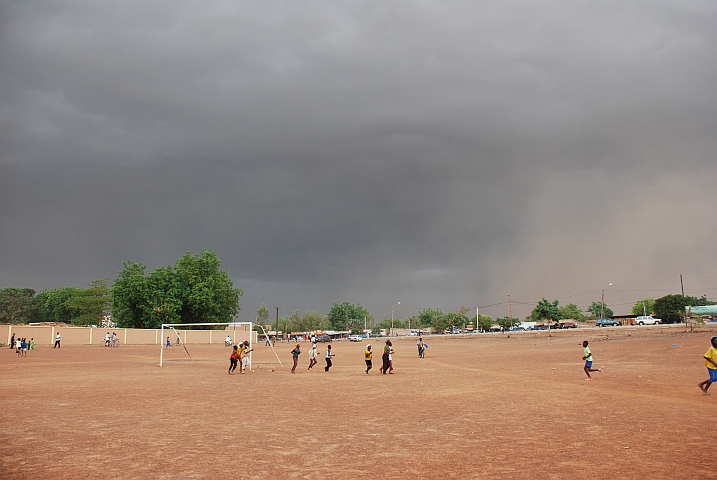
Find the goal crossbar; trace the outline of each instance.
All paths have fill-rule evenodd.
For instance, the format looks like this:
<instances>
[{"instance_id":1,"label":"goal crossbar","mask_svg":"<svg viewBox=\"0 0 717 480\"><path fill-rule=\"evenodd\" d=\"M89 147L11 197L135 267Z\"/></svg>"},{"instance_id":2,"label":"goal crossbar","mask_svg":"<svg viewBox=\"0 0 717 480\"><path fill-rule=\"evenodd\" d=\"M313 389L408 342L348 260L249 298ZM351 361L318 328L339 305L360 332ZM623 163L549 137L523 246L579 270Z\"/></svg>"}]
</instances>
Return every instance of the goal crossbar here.
<instances>
[{"instance_id":1,"label":"goal crossbar","mask_svg":"<svg viewBox=\"0 0 717 480\"><path fill-rule=\"evenodd\" d=\"M251 370L252 360L252 353L251 353L253 341L253 327L254 323L250 322L222 322L218 323L166 323L161 325L161 339L160 358L159 367L163 366L163 353L165 348L164 333L165 328L173 330L180 342L184 347L190 357L189 353L186 349L186 345L177 332L176 328L190 327L193 326L250 326L249 331L249 347L250 351L249 356L249 367Z\"/></svg>"}]
</instances>

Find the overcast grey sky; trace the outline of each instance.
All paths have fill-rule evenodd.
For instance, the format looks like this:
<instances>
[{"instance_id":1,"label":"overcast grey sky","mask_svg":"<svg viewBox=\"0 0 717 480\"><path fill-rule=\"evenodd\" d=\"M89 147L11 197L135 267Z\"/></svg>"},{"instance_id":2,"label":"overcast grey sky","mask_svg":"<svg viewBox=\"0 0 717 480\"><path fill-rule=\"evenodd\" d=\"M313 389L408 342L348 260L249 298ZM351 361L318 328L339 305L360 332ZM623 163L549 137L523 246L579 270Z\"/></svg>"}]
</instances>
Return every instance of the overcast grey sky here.
<instances>
[{"instance_id":1,"label":"overcast grey sky","mask_svg":"<svg viewBox=\"0 0 717 480\"><path fill-rule=\"evenodd\" d=\"M0 287L53 288L115 277L128 259L152 267L174 263L185 251L215 250L236 286L245 290L239 319L249 320L261 305L326 313L333 302L361 303L379 319L390 317L393 304L400 319L430 307L451 311L483 305L481 313L506 316L511 295L514 316L526 316L541 296L586 307L606 289L606 304L625 314L636 299L679 292L679 274L684 274L687 294L717 296L717 4L710 1L574 1L556 2L394 1L228 2L60 1L0 1Z\"/></svg>"}]
</instances>

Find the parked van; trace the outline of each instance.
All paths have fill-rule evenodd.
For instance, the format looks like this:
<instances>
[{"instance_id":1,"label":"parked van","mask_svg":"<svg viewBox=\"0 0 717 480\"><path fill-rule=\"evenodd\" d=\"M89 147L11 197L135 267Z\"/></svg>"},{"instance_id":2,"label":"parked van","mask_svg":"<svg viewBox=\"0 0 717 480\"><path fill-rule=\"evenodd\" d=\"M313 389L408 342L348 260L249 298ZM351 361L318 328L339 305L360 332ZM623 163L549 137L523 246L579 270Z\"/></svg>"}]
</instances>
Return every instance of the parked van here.
<instances>
[{"instance_id":1,"label":"parked van","mask_svg":"<svg viewBox=\"0 0 717 480\"><path fill-rule=\"evenodd\" d=\"M637 325L653 325L660 324L662 323L661 319L658 319L651 316L638 316L635 321Z\"/></svg>"}]
</instances>

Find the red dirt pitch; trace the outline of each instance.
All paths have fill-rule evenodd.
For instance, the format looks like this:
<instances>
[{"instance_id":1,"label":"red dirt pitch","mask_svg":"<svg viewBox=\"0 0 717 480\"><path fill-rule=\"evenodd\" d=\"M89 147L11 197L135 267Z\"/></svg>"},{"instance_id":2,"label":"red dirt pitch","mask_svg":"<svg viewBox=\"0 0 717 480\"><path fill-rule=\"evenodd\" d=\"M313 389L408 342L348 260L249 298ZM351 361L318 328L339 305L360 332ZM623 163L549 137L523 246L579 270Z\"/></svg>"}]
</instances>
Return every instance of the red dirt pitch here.
<instances>
[{"instance_id":1,"label":"red dirt pitch","mask_svg":"<svg viewBox=\"0 0 717 480\"><path fill-rule=\"evenodd\" d=\"M290 344L276 345L285 369L280 368L269 346L257 345L253 373L227 375L229 347L189 345L192 361L180 347L167 350L163 368L158 367L159 346L124 346L117 348L87 346L39 347L21 359L7 346L0 351L0 479L41 478L250 478L373 479L400 478L651 478L717 478L714 469L717 409L717 386L712 396L703 396L696 384L708 377L702 356L709 346L710 331L683 334L683 326L566 330L554 333L487 334L453 338L429 337L426 359L418 359L414 337L395 339L395 375L379 375L380 353L376 355L370 377L364 374L363 343L334 342L335 365L328 374L323 371L325 346L319 343L320 363L308 373L308 345L303 343L298 373L290 375ZM581 341L588 339L597 365L607 367L591 381L584 381ZM371 342L379 353L384 340L372 338Z\"/></svg>"}]
</instances>

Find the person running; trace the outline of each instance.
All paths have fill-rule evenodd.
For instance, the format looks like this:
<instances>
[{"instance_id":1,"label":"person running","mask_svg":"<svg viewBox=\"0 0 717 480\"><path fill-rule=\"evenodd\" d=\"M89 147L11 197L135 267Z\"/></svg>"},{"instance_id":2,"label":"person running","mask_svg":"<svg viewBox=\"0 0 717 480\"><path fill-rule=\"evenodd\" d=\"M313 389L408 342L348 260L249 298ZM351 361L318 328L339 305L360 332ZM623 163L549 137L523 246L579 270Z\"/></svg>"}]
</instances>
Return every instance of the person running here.
<instances>
[{"instance_id":1,"label":"person running","mask_svg":"<svg viewBox=\"0 0 717 480\"><path fill-rule=\"evenodd\" d=\"M236 369L238 363L239 357L238 346L234 346L230 357L230 364L228 372L229 374L233 374Z\"/></svg>"},{"instance_id":2,"label":"person running","mask_svg":"<svg viewBox=\"0 0 717 480\"><path fill-rule=\"evenodd\" d=\"M389 365L389 353L391 348L390 345L390 340L386 338L384 348L382 356L382 367L380 368L380 372L385 375L388 371Z\"/></svg>"},{"instance_id":3,"label":"person running","mask_svg":"<svg viewBox=\"0 0 717 480\"><path fill-rule=\"evenodd\" d=\"M369 372L372 368L372 357L373 353L371 349L371 345L367 344L365 352L366 373L366 375L369 375Z\"/></svg>"},{"instance_id":4,"label":"person running","mask_svg":"<svg viewBox=\"0 0 717 480\"><path fill-rule=\"evenodd\" d=\"M230 336L228 335L225 340L225 346L232 346L232 340Z\"/></svg>"},{"instance_id":5,"label":"person running","mask_svg":"<svg viewBox=\"0 0 717 480\"><path fill-rule=\"evenodd\" d=\"M15 348L15 333L13 333L11 339L9 346L10 350L11 349Z\"/></svg>"},{"instance_id":6,"label":"person running","mask_svg":"<svg viewBox=\"0 0 717 480\"><path fill-rule=\"evenodd\" d=\"M105 346L108 347L110 346L110 336L109 332L107 332L105 338Z\"/></svg>"},{"instance_id":7,"label":"person running","mask_svg":"<svg viewBox=\"0 0 717 480\"><path fill-rule=\"evenodd\" d=\"M166 342L166 347L169 348L172 346L171 343L170 337L168 335Z\"/></svg>"},{"instance_id":8,"label":"person running","mask_svg":"<svg viewBox=\"0 0 717 480\"><path fill-rule=\"evenodd\" d=\"M293 366L291 372L292 373L294 373L298 363L299 355L301 354L300 347L299 343L297 343L294 349L291 350L293 361Z\"/></svg>"},{"instance_id":9,"label":"person running","mask_svg":"<svg viewBox=\"0 0 717 480\"><path fill-rule=\"evenodd\" d=\"M29 350L34 350L35 344L34 337L32 337L29 344Z\"/></svg>"},{"instance_id":10,"label":"person running","mask_svg":"<svg viewBox=\"0 0 717 480\"><path fill-rule=\"evenodd\" d=\"M27 342L25 337L23 337L21 343L21 348L22 352L21 356L26 357L27 355Z\"/></svg>"},{"instance_id":11,"label":"person running","mask_svg":"<svg viewBox=\"0 0 717 480\"><path fill-rule=\"evenodd\" d=\"M329 370L332 366L332 361L331 357L336 356L332 353L331 348L331 344L327 345L327 350L325 358L326 362L325 372L329 372Z\"/></svg>"},{"instance_id":12,"label":"person running","mask_svg":"<svg viewBox=\"0 0 717 480\"><path fill-rule=\"evenodd\" d=\"M53 348L59 348L61 347L60 342L61 344L61 336L59 332L56 335L55 342Z\"/></svg>"},{"instance_id":13,"label":"person running","mask_svg":"<svg viewBox=\"0 0 717 480\"><path fill-rule=\"evenodd\" d=\"M240 374L244 374L246 369L248 367L249 357L249 353L254 350L249 348L249 341L245 341L240 344L241 346L240 361L241 359Z\"/></svg>"},{"instance_id":14,"label":"person running","mask_svg":"<svg viewBox=\"0 0 717 480\"><path fill-rule=\"evenodd\" d=\"M22 341L21 337L17 337L16 340L15 344L16 352L17 357L20 357L22 355L21 351L22 345Z\"/></svg>"},{"instance_id":15,"label":"person running","mask_svg":"<svg viewBox=\"0 0 717 480\"><path fill-rule=\"evenodd\" d=\"M704 355L705 365L708 369L709 377L707 380L698 384L704 395L709 396L708 390L712 383L717 382L717 336L713 336L711 339L711 346Z\"/></svg>"},{"instance_id":16,"label":"person running","mask_svg":"<svg viewBox=\"0 0 717 480\"><path fill-rule=\"evenodd\" d=\"M419 335L419 339L417 343L418 350L418 354L419 358L424 358L425 345L424 344L422 336Z\"/></svg>"},{"instance_id":17,"label":"person running","mask_svg":"<svg viewBox=\"0 0 717 480\"><path fill-rule=\"evenodd\" d=\"M307 371L313 369L311 368L317 364L317 351L316 349L317 347L315 343L313 343L311 348L309 351L309 358L310 362Z\"/></svg>"},{"instance_id":18,"label":"person running","mask_svg":"<svg viewBox=\"0 0 717 480\"><path fill-rule=\"evenodd\" d=\"M592 366L593 362L593 358L589 347L588 346L588 342L587 340L583 342L584 351L584 355L582 358L585 362L584 370L587 375L586 380L591 380L593 379L589 372L598 372L602 373L602 368L598 369L593 369Z\"/></svg>"}]
</instances>

